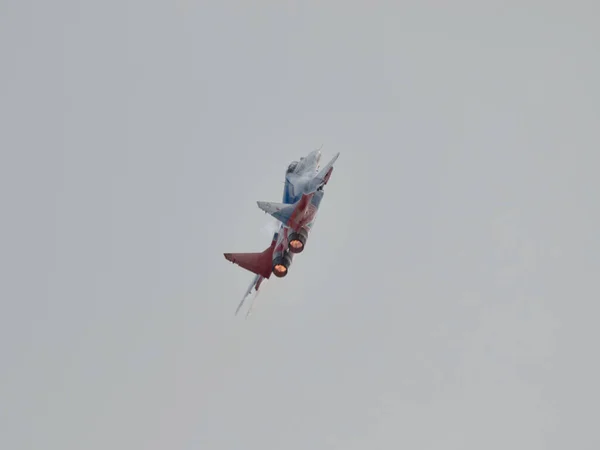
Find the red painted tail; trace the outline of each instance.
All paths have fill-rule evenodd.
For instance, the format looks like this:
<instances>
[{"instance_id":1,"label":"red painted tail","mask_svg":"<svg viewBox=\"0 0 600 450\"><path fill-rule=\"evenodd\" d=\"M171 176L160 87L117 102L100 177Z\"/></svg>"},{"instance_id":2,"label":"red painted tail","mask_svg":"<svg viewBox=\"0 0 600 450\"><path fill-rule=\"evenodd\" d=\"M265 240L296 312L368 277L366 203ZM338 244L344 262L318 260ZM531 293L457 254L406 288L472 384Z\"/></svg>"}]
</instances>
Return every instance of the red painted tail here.
<instances>
[{"instance_id":1,"label":"red painted tail","mask_svg":"<svg viewBox=\"0 0 600 450\"><path fill-rule=\"evenodd\" d=\"M249 271L268 279L271 275L272 271L272 265L273 253L275 246L275 239L269 248L260 253L224 253L225 258L229 261Z\"/></svg>"}]
</instances>

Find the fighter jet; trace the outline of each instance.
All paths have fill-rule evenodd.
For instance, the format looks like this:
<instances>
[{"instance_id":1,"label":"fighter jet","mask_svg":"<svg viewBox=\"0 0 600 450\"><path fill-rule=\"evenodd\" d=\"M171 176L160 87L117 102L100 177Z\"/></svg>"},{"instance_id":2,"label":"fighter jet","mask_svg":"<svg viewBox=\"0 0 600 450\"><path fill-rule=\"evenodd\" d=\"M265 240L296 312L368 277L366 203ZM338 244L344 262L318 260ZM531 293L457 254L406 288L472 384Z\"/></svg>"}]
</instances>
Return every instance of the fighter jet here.
<instances>
[{"instance_id":1,"label":"fighter jet","mask_svg":"<svg viewBox=\"0 0 600 450\"><path fill-rule=\"evenodd\" d=\"M304 249L317 215L318 210L324 195L324 188L331 176L334 164L339 156L339 151L326 166L320 167L321 153L320 149L312 152L296 161L292 161L288 166L285 174L285 178L282 203L258 201L257 205L261 210L278 220L279 228L274 232L270 246L262 252L256 253L224 253L225 259L255 274L255 276L236 310L236 315L246 299L253 291L258 292L261 283L273 274L280 279L288 274L295 255L300 254Z\"/></svg>"}]
</instances>

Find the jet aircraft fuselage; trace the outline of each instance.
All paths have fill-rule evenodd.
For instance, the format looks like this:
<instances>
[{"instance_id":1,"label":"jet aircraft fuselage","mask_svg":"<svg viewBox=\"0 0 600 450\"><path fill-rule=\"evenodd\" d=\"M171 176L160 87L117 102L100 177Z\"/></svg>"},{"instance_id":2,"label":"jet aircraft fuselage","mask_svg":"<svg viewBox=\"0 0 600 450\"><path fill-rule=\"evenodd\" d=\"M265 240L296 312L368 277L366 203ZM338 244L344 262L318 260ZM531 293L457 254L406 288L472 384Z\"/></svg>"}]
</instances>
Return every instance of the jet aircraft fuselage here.
<instances>
[{"instance_id":1,"label":"jet aircraft fuselage","mask_svg":"<svg viewBox=\"0 0 600 450\"><path fill-rule=\"evenodd\" d=\"M224 253L227 260L240 266L256 275L246 294L250 294L253 287L256 291L264 279L269 279L272 273L281 278L287 275L295 255L301 253L304 249L324 195L324 187L328 182L339 153L335 155L333 159L323 167L319 166L321 155L320 150L315 150L296 161L292 161L288 166L285 175L282 203L265 202L261 201L257 202L260 209L276 218L280 225L278 230L274 233L270 247L259 253Z\"/></svg>"}]
</instances>

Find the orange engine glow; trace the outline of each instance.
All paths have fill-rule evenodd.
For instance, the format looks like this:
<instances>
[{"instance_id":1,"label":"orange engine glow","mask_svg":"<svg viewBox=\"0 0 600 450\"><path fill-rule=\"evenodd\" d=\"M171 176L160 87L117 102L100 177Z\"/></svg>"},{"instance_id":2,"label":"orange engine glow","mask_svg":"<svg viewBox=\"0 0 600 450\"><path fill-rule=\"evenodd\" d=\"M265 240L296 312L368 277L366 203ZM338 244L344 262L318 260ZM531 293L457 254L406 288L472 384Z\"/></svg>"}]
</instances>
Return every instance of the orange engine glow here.
<instances>
[{"instance_id":1,"label":"orange engine glow","mask_svg":"<svg viewBox=\"0 0 600 450\"><path fill-rule=\"evenodd\" d=\"M293 240L290 242L290 246L295 249L299 249L303 247L303 245L301 241L296 239L297 240Z\"/></svg>"},{"instance_id":2,"label":"orange engine glow","mask_svg":"<svg viewBox=\"0 0 600 450\"><path fill-rule=\"evenodd\" d=\"M284 265L280 264L278 264L274 267L277 272L281 273L285 273L287 270L287 269Z\"/></svg>"}]
</instances>

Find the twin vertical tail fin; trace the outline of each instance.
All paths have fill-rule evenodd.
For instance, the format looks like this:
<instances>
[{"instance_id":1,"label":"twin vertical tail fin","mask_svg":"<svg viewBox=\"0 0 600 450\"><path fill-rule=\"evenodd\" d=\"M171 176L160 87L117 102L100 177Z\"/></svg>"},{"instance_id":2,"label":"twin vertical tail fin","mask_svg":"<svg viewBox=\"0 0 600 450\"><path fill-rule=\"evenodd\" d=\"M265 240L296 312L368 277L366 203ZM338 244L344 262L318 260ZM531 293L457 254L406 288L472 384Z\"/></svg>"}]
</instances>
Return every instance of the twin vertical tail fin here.
<instances>
[{"instance_id":1,"label":"twin vertical tail fin","mask_svg":"<svg viewBox=\"0 0 600 450\"><path fill-rule=\"evenodd\" d=\"M276 243L276 238L274 238L269 248L259 253L224 253L224 257L229 261L255 274L253 279L244 296L240 302L235 312L237 314L247 298L249 297L253 289L257 293L260 286L264 279L270 278L272 271L272 267L273 255Z\"/></svg>"},{"instance_id":2,"label":"twin vertical tail fin","mask_svg":"<svg viewBox=\"0 0 600 450\"><path fill-rule=\"evenodd\" d=\"M258 296L258 290L261 284L264 279L261 275L256 275L253 279L251 283L235 311L236 316L244 303L251 295L253 290ZM252 311L253 301L246 315L246 318Z\"/></svg>"}]
</instances>

